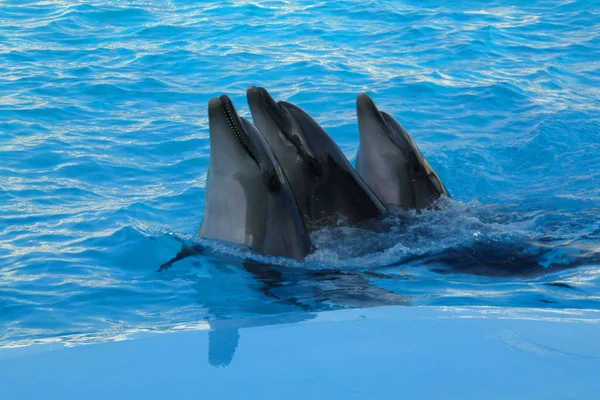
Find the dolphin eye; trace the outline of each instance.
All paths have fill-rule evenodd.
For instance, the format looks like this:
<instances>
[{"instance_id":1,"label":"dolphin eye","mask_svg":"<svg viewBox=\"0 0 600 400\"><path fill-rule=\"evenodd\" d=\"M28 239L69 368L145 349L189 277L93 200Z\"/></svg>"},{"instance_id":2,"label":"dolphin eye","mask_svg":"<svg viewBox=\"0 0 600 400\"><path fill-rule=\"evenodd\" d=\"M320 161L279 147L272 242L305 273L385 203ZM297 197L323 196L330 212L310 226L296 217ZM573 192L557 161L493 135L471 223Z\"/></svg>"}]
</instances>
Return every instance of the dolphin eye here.
<instances>
[{"instance_id":1,"label":"dolphin eye","mask_svg":"<svg viewBox=\"0 0 600 400\"><path fill-rule=\"evenodd\" d=\"M322 177L323 174L321 168L320 164L313 158L311 156L309 163L308 164L310 178L314 181Z\"/></svg>"},{"instance_id":2,"label":"dolphin eye","mask_svg":"<svg viewBox=\"0 0 600 400\"><path fill-rule=\"evenodd\" d=\"M268 185L269 187L269 191L274 192L278 192L281 188L281 183L277 175L275 174L273 174L269 179Z\"/></svg>"}]
</instances>

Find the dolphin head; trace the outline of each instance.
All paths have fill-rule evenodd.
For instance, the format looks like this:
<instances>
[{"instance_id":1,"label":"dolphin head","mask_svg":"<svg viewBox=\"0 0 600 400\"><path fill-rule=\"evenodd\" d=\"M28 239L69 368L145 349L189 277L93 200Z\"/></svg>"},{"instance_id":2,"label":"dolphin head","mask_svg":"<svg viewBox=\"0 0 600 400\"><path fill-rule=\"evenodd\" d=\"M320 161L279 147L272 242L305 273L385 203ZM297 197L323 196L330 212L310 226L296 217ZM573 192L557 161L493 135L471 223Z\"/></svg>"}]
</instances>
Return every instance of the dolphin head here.
<instances>
[{"instance_id":1,"label":"dolphin head","mask_svg":"<svg viewBox=\"0 0 600 400\"><path fill-rule=\"evenodd\" d=\"M371 98L363 93L358 96L357 103L357 109L360 137L360 143L357 158L357 169L360 175L385 205L397 206L406 209L423 209L428 207L442 195L448 195L443 183L424 157L407 131L390 115L379 110Z\"/></svg>"},{"instance_id":2,"label":"dolphin head","mask_svg":"<svg viewBox=\"0 0 600 400\"><path fill-rule=\"evenodd\" d=\"M257 129L248 121L238 115L231 101L225 94L209 101L210 161L207 180L205 214L199 234L204 237L223 240L247 245L264 254L302 259L311 250L311 244L298 207L286 178L272 150Z\"/></svg>"},{"instance_id":3,"label":"dolphin head","mask_svg":"<svg viewBox=\"0 0 600 400\"><path fill-rule=\"evenodd\" d=\"M254 124L263 135L282 164L285 171L291 171L300 165L313 166L312 171L310 167L306 172L315 174L316 162L312 156L311 146L307 142L306 134L312 129L305 129L294 117L294 112L297 107L292 104L284 102L276 102L266 89L252 86L247 91L247 98ZM293 187L297 186L292 173L287 175ZM317 129L322 129L315 123Z\"/></svg>"},{"instance_id":4,"label":"dolphin head","mask_svg":"<svg viewBox=\"0 0 600 400\"><path fill-rule=\"evenodd\" d=\"M352 224L361 222L367 219L380 216L386 209L355 172L337 145L322 127L303 109L291 103L283 101L276 102L264 88L252 87L246 92L254 123L268 142L279 159L293 190L301 211L311 229L317 229L340 217Z\"/></svg>"},{"instance_id":5,"label":"dolphin head","mask_svg":"<svg viewBox=\"0 0 600 400\"><path fill-rule=\"evenodd\" d=\"M305 134L301 127L284 106L276 102L266 89L252 86L247 91L247 99L251 112L253 121L278 158L296 197L302 214L310 220L310 209L311 188L307 183L307 179L317 180L320 169L319 163L312 157L310 148L306 142Z\"/></svg>"},{"instance_id":6,"label":"dolphin head","mask_svg":"<svg viewBox=\"0 0 600 400\"><path fill-rule=\"evenodd\" d=\"M280 159L286 159L279 154L292 157L296 156L305 160L314 156L313 149L313 140L321 140L321 136L329 137L325 131L306 112L296 105L284 101L276 102L266 89L252 86L247 90L247 99L255 125L264 136ZM314 135L318 131L323 135Z\"/></svg>"},{"instance_id":7,"label":"dolphin head","mask_svg":"<svg viewBox=\"0 0 600 400\"><path fill-rule=\"evenodd\" d=\"M256 176L261 175L258 179L266 186L269 192L278 192L279 188L287 182L276 158L260 133L248 120L239 116L228 96L223 95L218 98L213 98L209 103L209 119L211 154L211 175L228 176L234 176L243 182L254 179L253 183L257 183Z\"/></svg>"}]
</instances>

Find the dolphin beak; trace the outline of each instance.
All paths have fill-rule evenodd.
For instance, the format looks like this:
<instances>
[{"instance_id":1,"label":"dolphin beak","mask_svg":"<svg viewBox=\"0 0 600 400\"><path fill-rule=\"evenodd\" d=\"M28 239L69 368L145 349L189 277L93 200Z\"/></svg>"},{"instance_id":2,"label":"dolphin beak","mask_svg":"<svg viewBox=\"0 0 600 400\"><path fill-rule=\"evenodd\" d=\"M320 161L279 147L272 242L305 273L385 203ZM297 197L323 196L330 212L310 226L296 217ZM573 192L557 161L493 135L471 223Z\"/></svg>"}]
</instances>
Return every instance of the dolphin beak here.
<instances>
[{"instance_id":1,"label":"dolphin beak","mask_svg":"<svg viewBox=\"0 0 600 400\"><path fill-rule=\"evenodd\" d=\"M222 109L221 100L219 97L213 97L215 98L211 98L208 105L208 109L209 117L212 116L216 116L221 114L222 113Z\"/></svg>"},{"instance_id":2,"label":"dolphin beak","mask_svg":"<svg viewBox=\"0 0 600 400\"><path fill-rule=\"evenodd\" d=\"M227 95L223 94L218 98L220 109L224 114L228 120L233 133L235 134L244 146L244 141L241 136L244 130L241 127L241 121L239 116L230 98ZM215 99L211 99L209 103L209 110L211 106L216 107L217 103L212 101Z\"/></svg>"},{"instance_id":3,"label":"dolphin beak","mask_svg":"<svg viewBox=\"0 0 600 400\"><path fill-rule=\"evenodd\" d=\"M286 128L289 124L281 108L265 88L261 87L252 86L247 89L247 100L251 107L251 112L253 108L252 105L258 104L264 112L269 114L272 119L283 133L288 133Z\"/></svg>"},{"instance_id":4,"label":"dolphin beak","mask_svg":"<svg viewBox=\"0 0 600 400\"><path fill-rule=\"evenodd\" d=\"M372 113L379 112L374 102L368 95L364 93L360 93L356 100L357 112L359 113L364 110L365 111L374 112Z\"/></svg>"},{"instance_id":5,"label":"dolphin beak","mask_svg":"<svg viewBox=\"0 0 600 400\"><path fill-rule=\"evenodd\" d=\"M247 98L250 102L251 100L256 101L260 101L269 108L277 108L277 105L275 101L265 88L256 86L252 86L247 89Z\"/></svg>"},{"instance_id":6,"label":"dolphin beak","mask_svg":"<svg viewBox=\"0 0 600 400\"><path fill-rule=\"evenodd\" d=\"M359 128L361 124L361 120L375 119L386 133L387 136L389 129L388 125L377 107L372 99L366 93L361 93L357 98L356 104L356 108Z\"/></svg>"},{"instance_id":7,"label":"dolphin beak","mask_svg":"<svg viewBox=\"0 0 600 400\"><path fill-rule=\"evenodd\" d=\"M220 96L210 99L208 106L209 124L211 119L220 120L228 127L227 131L231 134L247 154L255 161L257 161L251 149L252 144L247 132L243 129L241 120L231 100L227 95L224 94Z\"/></svg>"}]
</instances>

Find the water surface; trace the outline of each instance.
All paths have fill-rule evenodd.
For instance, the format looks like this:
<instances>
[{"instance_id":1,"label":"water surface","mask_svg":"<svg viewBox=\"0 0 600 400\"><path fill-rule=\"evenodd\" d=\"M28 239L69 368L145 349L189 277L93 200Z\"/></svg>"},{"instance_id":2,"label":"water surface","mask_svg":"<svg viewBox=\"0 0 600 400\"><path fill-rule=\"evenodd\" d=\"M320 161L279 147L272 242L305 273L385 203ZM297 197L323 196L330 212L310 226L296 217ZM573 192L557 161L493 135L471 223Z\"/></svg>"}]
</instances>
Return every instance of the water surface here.
<instances>
[{"instance_id":1,"label":"water surface","mask_svg":"<svg viewBox=\"0 0 600 400\"><path fill-rule=\"evenodd\" d=\"M135 331L181 329L208 320L297 313L301 311L392 304L600 309L600 275L598 258L600 229L600 3L593 1L476 2L358 1L229 1L225 2L147 1L13 1L0 3L0 341L3 347L45 341L85 342L114 339ZM381 233L339 227L315 234L316 251L304 264L261 258L221 244L199 242L194 237L202 220L209 149L206 104L211 97L227 92L246 117L245 90L249 85L265 85L278 99L291 101L306 109L326 128L352 162L359 144L354 102L358 93L364 90L408 129L454 198L441 212L391 217ZM209 245L212 254L188 258L159 273L157 268L181 250L181 243ZM281 264L269 269L256 262Z\"/></svg>"}]
</instances>

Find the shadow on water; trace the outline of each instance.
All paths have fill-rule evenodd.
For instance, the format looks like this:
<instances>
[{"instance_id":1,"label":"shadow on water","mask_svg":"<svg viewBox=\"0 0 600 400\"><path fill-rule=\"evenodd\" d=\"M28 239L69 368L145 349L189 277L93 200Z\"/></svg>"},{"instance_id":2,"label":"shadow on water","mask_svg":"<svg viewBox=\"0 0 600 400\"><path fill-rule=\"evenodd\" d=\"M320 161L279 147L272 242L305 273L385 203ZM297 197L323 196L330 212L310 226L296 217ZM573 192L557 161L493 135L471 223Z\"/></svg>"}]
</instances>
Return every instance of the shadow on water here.
<instances>
[{"instance_id":1,"label":"shadow on water","mask_svg":"<svg viewBox=\"0 0 600 400\"><path fill-rule=\"evenodd\" d=\"M472 246L448 249L441 253L433 254L425 254L403 261L410 263L416 263L426 267L434 272L442 274L465 274L489 277L516 278L534 278L600 262L600 253L593 251L584 251L575 248L557 247L550 245L527 243L505 243L497 241L487 241L485 242L473 242Z\"/></svg>"}]
</instances>

